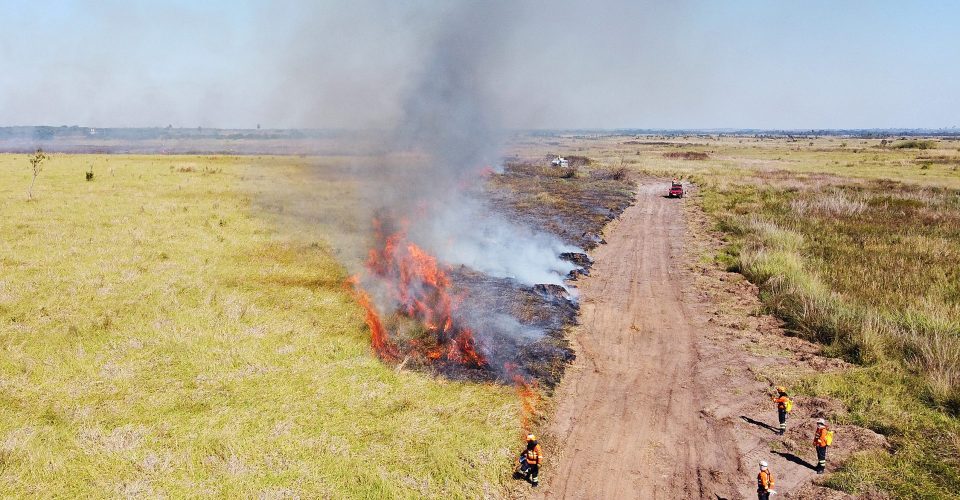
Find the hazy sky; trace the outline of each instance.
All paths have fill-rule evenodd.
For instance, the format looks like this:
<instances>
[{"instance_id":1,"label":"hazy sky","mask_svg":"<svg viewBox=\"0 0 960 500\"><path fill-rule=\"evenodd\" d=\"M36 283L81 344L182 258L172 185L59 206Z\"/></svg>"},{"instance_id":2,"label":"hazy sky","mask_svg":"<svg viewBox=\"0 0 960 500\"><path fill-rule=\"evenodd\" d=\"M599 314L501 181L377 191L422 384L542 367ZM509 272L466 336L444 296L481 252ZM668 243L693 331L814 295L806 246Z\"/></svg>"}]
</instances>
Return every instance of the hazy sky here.
<instances>
[{"instance_id":1,"label":"hazy sky","mask_svg":"<svg viewBox=\"0 0 960 500\"><path fill-rule=\"evenodd\" d=\"M492 41L482 58L483 87L496 95L492 105L502 124L509 127L767 128L960 127L960 2L607 1L581 2L555 0L490 3L490 15L474 14ZM342 1L67 1L57 2L0 0L0 125L180 126L233 127L349 127L386 126L398 118L410 86L431 66L424 60L433 43L452 43L449 36L438 36L456 3L447 0L398 2Z\"/></svg>"}]
</instances>

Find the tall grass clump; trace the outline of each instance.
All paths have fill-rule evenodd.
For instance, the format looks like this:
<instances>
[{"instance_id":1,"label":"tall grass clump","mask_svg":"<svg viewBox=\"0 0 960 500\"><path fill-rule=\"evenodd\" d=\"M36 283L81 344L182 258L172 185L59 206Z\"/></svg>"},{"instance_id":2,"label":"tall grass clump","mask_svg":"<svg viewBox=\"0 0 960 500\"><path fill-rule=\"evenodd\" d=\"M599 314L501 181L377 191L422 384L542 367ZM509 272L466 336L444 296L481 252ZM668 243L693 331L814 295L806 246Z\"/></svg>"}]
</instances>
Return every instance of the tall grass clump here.
<instances>
[{"instance_id":1,"label":"tall grass clump","mask_svg":"<svg viewBox=\"0 0 960 500\"><path fill-rule=\"evenodd\" d=\"M797 335L824 344L824 352L861 365L850 373L832 374L829 385L817 376L808 385L810 394L835 395L853 407L852 418L889 437L898 455L895 459L882 452L857 457L830 483L850 491L859 491L867 475L882 490L912 497L913 491L902 481L885 488L881 479L892 472L933 482L933 491L949 492L960 480L956 471L945 475L943 469L960 463L960 313L960 193L934 188L921 188L885 181L855 184L833 183L825 185L788 179L781 186L750 182L727 183L705 193L702 206L717 217L719 228L732 237L723 260L758 285L763 303ZM849 391L866 368L872 388L892 394L881 403L890 407L884 410L857 402L866 396ZM945 448L926 441L935 435L948 444ZM904 411L918 412L904 423Z\"/></svg>"}]
</instances>

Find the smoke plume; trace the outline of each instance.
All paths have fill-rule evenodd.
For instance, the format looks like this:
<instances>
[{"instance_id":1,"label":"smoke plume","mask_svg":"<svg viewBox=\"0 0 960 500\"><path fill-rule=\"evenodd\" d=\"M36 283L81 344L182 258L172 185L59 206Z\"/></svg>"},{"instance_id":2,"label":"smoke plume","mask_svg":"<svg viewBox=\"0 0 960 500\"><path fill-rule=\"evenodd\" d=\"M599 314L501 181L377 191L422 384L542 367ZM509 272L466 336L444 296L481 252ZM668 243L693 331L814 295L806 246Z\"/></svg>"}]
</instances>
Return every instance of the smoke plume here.
<instances>
[{"instance_id":1,"label":"smoke plume","mask_svg":"<svg viewBox=\"0 0 960 500\"><path fill-rule=\"evenodd\" d=\"M355 212L376 221L366 247L353 260L360 263L369 254L359 282L381 318L397 310L424 323L439 343L427 356L447 364L458 363L501 371L504 364L515 361L519 349L546 334L543 325L523 324L506 309L487 309L491 301L480 296L499 293L489 280L457 278L477 273L528 288L538 284L560 285L575 265L558 257L563 252L579 251L550 234L513 222L486 202L483 194L484 178L501 160L504 133L500 119L503 106L495 87L506 78L499 65L509 47L512 14L509 2L459 4L444 14L432 40L428 42L415 77L402 99L401 116L387 136L387 153L376 157L376 165L360 168L362 199L367 200L372 213ZM380 354L395 357L395 349L387 346ZM396 337L398 332L384 332L382 337ZM380 319L371 324L371 329L381 328Z\"/></svg>"}]
</instances>

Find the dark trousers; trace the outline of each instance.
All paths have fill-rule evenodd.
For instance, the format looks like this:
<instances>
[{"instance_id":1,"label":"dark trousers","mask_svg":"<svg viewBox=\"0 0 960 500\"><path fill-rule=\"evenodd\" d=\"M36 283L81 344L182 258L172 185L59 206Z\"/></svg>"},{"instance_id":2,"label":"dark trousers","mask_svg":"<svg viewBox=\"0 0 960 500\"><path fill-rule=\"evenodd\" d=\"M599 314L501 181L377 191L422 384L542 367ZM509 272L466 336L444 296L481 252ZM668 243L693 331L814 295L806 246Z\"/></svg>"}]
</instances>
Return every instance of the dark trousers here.
<instances>
[{"instance_id":1,"label":"dark trousers","mask_svg":"<svg viewBox=\"0 0 960 500\"><path fill-rule=\"evenodd\" d=\"M529 472L529 477L532 483L537 483L539 480L539 464L528 464Z\"/></svg>"},{"instance_id":2,"label":"dark trousers","mask_svg":"<svg viewBox=\"0 0 960 500\"><path fill-rule=\"evenodd\" d=\"M760 490L758 490L758 500L769 500L770 498L770 493L766 491Z\"/></svg>"},{"instance_id":3,"label":"dark trousers","mask_svg":"<svg viewBox=\"0 0 960 500\"><path fill-rule=\"evenodd\" d=\"M818 470L824 470L826 465L826 459L827 447L822 447L818 446L816 447L818 462L817 466Z\"/></svg>"},{"instance_id":4,"label":"dark trousers","mask_svg":"<svg viewBox=\"0 0 960 500\"><path fill-rule=\"evenodd\" d=\"M520 471L528 476L531 482L536 483L538 482L539 468L539 464L529 464L521 457L521 462Z\"/></svg>"},{"instance_id":5,"label":"dark trousers","mask_svg":"<svg viewBox=\"0 0 960 500\"><path fill-rule=\"evenodd\" d=\"M787 414L786 410L782 409L778 409L779 428L781 434L785 432L786 428Z\"/></svg>"}]
</instances>

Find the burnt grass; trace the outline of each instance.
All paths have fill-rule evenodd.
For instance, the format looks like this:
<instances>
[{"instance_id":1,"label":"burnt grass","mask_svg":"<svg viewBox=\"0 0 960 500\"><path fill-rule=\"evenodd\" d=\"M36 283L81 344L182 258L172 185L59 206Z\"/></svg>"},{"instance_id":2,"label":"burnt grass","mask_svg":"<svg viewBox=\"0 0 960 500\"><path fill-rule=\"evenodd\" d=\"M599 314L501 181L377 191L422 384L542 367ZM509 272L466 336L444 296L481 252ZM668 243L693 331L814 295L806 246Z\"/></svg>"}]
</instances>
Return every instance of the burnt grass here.
<instances>
[{"instance_id":1,"label":"burnt grass","mask_svg":"<svg viewBox=\"0 0 960 500\"><path fill-rule=\"evenodd\" d=\"M510 279L495 278L462 267L452 271L453 282L461 289L474 309L492 315L503 315L515 319L524 329L539 331L542 335L527 336L494 327L477 332L477 340L488 354L489 367L442 366L434 368L453 378L511 383L514 376L519 375L550 392L561 379L564 369L575 357L567 338L567 332L578 320L579 304L562 286L542 284L529 287ZM605 225L619 216L634 201L634 183L618 169L594 166L590 160L578 158L574 167L563 169L549 166L549 160L533 163L508 163L503 174L491 176L487 191L491 205L509 218L555 235L567 243L589 250L604 242L600 236ZM567 277L572 282L582 275L588 275L592 261L585 253L569 252L560 257L582 267ZM568 287L575 293L573 282Z\"/></svg>"},{"instance_id":2,"label":"burnt grass","mask_svg":"<svg viewBox=\"0 0 960 500\"><path fill-rule=\"evenodd\" d=\"M528 286L511 279L492 277L463 266L448 270L457 295L462 298L460 313L469 319L479 351L483 353L487 363L480 366L426 359L415 349L405 349L403 364L408 368L432 372L451 379L484 382L514 383L514 378L520 375L527 383L534 382L549 393L561 379L564 369L575 357L567 338L568 329L577 323L579 310L574 283L577 278L589 274L592 261L586 253L568 251L559 257L580 266L567 277L569 292L563 286L544 284ZM507 163L503 173L490 175L484 194L493 210L516 222L556 235L563 241L586 251L604 243L601 234L605 225L616 218L634 201L635 188L623 169L598 166L586 157L568 157L571 166L564 168L550 166L550 156L539 161ZM413 342L423 347L427 339L421 337Z\"/></svg>"},{"instance_id":3,"label":"burnt grass","mask_svg":"<svg viewBox=\"0 0 960 500\"><path fill-rule=\"evenodd\" d=\"M592 162L577 162L577 166L566 169L551 166L548 161L507 163L503 174L490 176L488 195L492 203L511 218L535 228L554 234L566 242L588 250L602 243L601 232L606 224L617 217L633 202L635 191L633 182L620 169L592 166Z\"/></svg>"},{"instance_id":4,"label":"burnt grass","mask_svg":"<svg viewBox=\"0 0 960 500\"><path fill-rule=\"evenodd\" d=\"M535 380L541 386L549 390L559 382L564 366L573 360L574 356L564 335L565 328L577 322L578 305L560 285L548 285L524 286L514 280L489 276L462 266L449 271L454 285L453 292L460 303L458 315L470 328L477 350L482 353L486 363L481 366L444 359L429 359L424 353L437 346L437 340L419 322L398 313L385 318L384 324L397 342L403 366L422 371L432 372L451 379L512 384L518 375L528 383Z\"/></svg>"},{"instance_id":5,"label":"burnt grass","mask_svg":"<svg viewBox=\"0 0 960 500\"><path fill-rule=\"evenodd\" d=\"M453 272L452 278L459 288L464 289L474 311L483 311L485 316L503 315L515 319L524 329L544 333L532 337L517 335L516 331L494 327L477 331L476 338L486 352L495 353L488 356L489 365L482 377L510 383L516 374L528 380L535 380L543 387L551 389L559 382L566 364L573 361L574 355L565 336L565 329L577 323L578 304L567 295L562 287L524 286L511 279L497 278L462 268Z\"/></svg>"}]
</instances>

